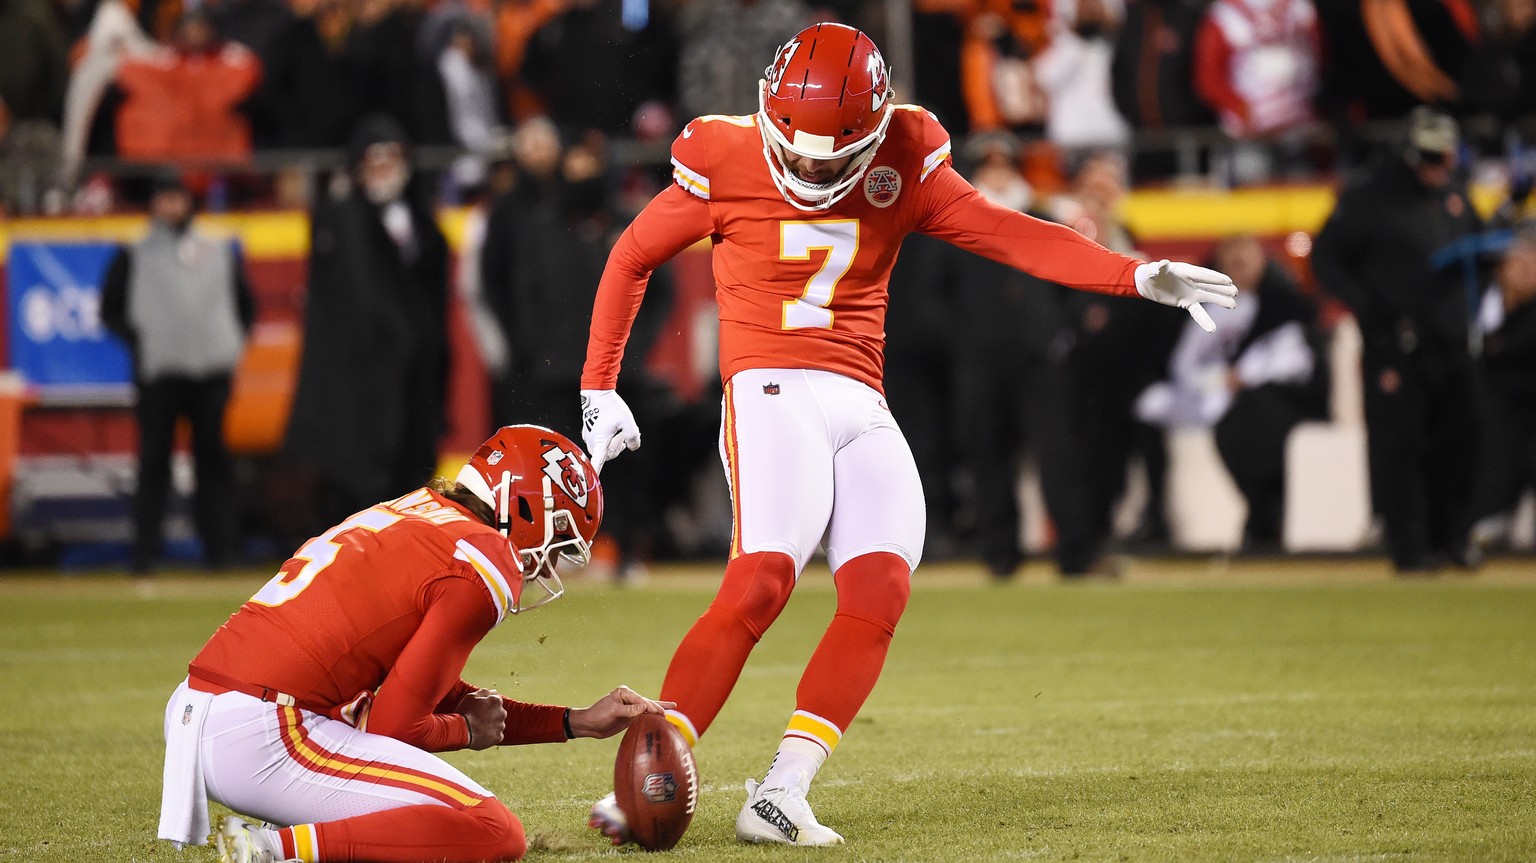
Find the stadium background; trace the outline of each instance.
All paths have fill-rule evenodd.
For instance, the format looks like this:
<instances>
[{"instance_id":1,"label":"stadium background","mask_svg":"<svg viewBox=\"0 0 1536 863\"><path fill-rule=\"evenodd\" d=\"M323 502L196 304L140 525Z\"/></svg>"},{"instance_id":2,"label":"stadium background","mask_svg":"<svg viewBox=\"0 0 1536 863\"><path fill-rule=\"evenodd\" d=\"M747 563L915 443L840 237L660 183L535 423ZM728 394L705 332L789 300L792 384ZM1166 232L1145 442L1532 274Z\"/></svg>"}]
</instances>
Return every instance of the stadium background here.
<instances>
[{"instance_id":1,"label":"stadium background","mask_svg":"<svg viewBox=\"0 0 1536 863\"><path fill-rule=\"evenodd\" d=\"M1144 254L1200 261L1220 237L1253 233L1311 289L1306 262L1310 239L1332 208L1333 190L1369 143L1390 145L1402 135L1386 104L1325 110L1324 104L1347 101L1336 91L1347 46L1331 45L1317 115L1304 130L1315 143L1303 166L1251 177L1234 176L1231 165L1244 140L1212 125L1139 128L1124 149L1138 157L1178 155L1179 169L1136 173L1119 215ZM14 550L18 560L49 560L61 549L66 565L112 561L110 549L89 549L120 534L129 491L134 434L127 387L44 389L12 376L0 398L0 478L7 506L0 520L7 535L25 540ZM225 434L233 450L260 468L281 444L299 349L308 236L308 215L278 192L278 175L341 161L338 151L265 149L258 129L256 158L240 168L193 157L188 163L215 176L199 225L239 241L258 300L258 322L237 376ZM1336 376L1331 425L1293 472L1314 478L1296 491L1292 508L1308 520L1288 543L1292 551L1349 551L1371 548L1357 388L1349 373ZM885 45L903 99L922 89L925 75L946 80L972 74L974 39L964 36L960 70L924 68L922 28L949 14L969 24L992 13L1013 30L989 49L1004 54L1057 12L1050 3L921 3L833 3L811 12L871 27ZM1207 436L1195 433L1173 441L1170 505L1175 550L1231 551L1241 543L1241 500L1227 480ZM0 263L9 263L13 243L122 242L140 236L145 225L130 191L151 161L119 155L90 155L80 172L114 190L105 214L32 216L19 211L0 225ZM699 396L713 374L712 345L698 327L711 306L707 248L687 251L677 262L678 300L648 365L687 399ZM473 449L491 423L485 369L471 345L465 311L456 296L451 317L453 354L443 462L449 465ZM1506 181L1519 171L1521 118L1490 110L1468 95L1460 109L1474 131L1467 143L1477 207L1488 214L1507 198ZM1071 152L1053 144L1039 117L1017 122L990 115L999 106L977 103L973 84L962 80L956 100L971 122L946 119L962 147L968 134L1003 128L1021 134L1033 162L1071 163ZM1485 40L1503 38L1511 3L1415 2L1406 4L1436 52L1441 44L1429 25L1441 15L1476 18ZM620 16L628 27L636 14L675 12L692 4L576 4L590 14ZM10 267L0 267L0 286L13 301L2 304L4 355L13 365L21 326L13 314L18 286L3 284ZM453 202L463 190L445 193L439 219L457 251L468 208ZM1347 314L1333 304L1324 309L1341 361L1352 361ZM659 155L655 140L627 142L621 128L614 151L654 165ZM1201 526L1178 510L1211 500L1230 516ZM1032 548L1050 540L1034 505L1026 535ZM428 148L438 168L449 168L458 148ZM1338 14L1328 3L1318 5L1325 18ZM1529 527L1516 538L1529 547Z\"/></svg>"}]
</instances>

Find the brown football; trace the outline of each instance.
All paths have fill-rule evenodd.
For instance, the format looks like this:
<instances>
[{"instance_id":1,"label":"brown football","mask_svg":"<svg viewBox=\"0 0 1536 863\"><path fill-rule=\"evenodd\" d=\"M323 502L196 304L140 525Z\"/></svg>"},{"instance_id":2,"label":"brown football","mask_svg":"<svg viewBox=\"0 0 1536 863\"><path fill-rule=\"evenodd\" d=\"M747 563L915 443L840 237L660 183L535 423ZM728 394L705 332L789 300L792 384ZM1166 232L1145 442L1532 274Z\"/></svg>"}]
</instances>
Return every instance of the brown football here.
<instances>
[{"instance_id":1,"label":"brown football","mask_svg":"<svg viewBox=\"0 0 1536 863\"><path fill-rule=\"evenodd\" d=\"M647 851L669 850L676 845L688 827L695 811L698 790L696 766L690 749L681 734L660 714L644 714L633 721L622 740L616 757L614 784L617 803L627 821L632 839Z\"/></svg>"}]
</instances>

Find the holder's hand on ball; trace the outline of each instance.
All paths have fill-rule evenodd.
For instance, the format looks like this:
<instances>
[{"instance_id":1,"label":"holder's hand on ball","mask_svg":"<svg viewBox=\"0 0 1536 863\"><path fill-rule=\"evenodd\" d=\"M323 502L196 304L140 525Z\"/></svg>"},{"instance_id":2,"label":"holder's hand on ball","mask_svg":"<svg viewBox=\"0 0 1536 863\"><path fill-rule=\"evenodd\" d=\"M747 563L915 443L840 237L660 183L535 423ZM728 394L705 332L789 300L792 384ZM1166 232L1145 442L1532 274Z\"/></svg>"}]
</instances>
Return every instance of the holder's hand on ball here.
<instances>
[{"instance_id":1,"label":"holder's hand on ball","mask_svg":"<svg viewBox=\"0 0 1536 863\"><path fill-rule=\"evenodd\" d=\"M587 708L573 708L570 713L571 729L575 737L606 738L625 730L636 717L645 713L664 714L666 710L677 707L675 702L648 699L626 686L621 685Z\"/></svg>"}]
</instances>

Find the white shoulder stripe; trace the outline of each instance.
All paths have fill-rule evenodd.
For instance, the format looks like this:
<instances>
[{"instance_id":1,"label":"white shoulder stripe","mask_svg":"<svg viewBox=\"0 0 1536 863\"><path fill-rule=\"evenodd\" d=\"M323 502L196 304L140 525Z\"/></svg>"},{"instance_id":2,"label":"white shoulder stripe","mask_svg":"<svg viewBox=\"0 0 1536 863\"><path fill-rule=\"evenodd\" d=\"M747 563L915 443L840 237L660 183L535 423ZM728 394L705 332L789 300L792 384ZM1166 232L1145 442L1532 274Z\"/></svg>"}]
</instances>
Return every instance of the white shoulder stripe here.
<instances>
[{"instance_id":1,"label":"white shoulder stripe","mask_svg":"<svg viewBox=\"0 0 1536 863\"><path fill-rule=\"evenodd\" d=\"M469 563L485 584L491 595L499 624L504 619L513 601L513 591L507 577L478 549L463 538L456 543L455 559Z\"/></svg>"},{"instance_id":2,"label":"white shoulder stripe","mask_svg":"<svg viewBox=\"0 0 1536 863\"><path fill-rule=\"evenodd\" d=\"M925 181L932 171L939 167L950 154L951 150L951 143L948 139L925 158L919 180L921 182Z\"/></svg>"},{"instance_id":3,"label":"white shoulder stripe","mask_svg":"<svg viewBox=\"0 0 1536 863\"><path fill-rule=\"evenodd\" d=\"M674 167L673 176L678 185L693 194L705 200L710 200L710 191L708 178L684 165L674 157L671 161Z\"/></svg>"}]
</instances>

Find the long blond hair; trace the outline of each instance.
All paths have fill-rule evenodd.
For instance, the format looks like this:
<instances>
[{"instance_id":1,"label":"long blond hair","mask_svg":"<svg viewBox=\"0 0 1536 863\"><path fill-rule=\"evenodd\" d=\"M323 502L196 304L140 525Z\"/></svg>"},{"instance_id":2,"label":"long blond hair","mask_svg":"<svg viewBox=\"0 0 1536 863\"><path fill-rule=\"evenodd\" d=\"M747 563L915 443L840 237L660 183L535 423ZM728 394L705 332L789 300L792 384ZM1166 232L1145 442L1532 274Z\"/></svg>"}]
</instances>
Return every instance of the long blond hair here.
<instances>
[{"instance_id":1,"label":"long blond hair","mask_svg":"<svg viewBox=\"0 0 1536 863\"><path fill-rule=\"evenodd\" d=\"M462 506L488 526L498 527L492 508L461 483L439 476L435 476L425 485L429 489Z\"/></svg>"}]
</instances>

